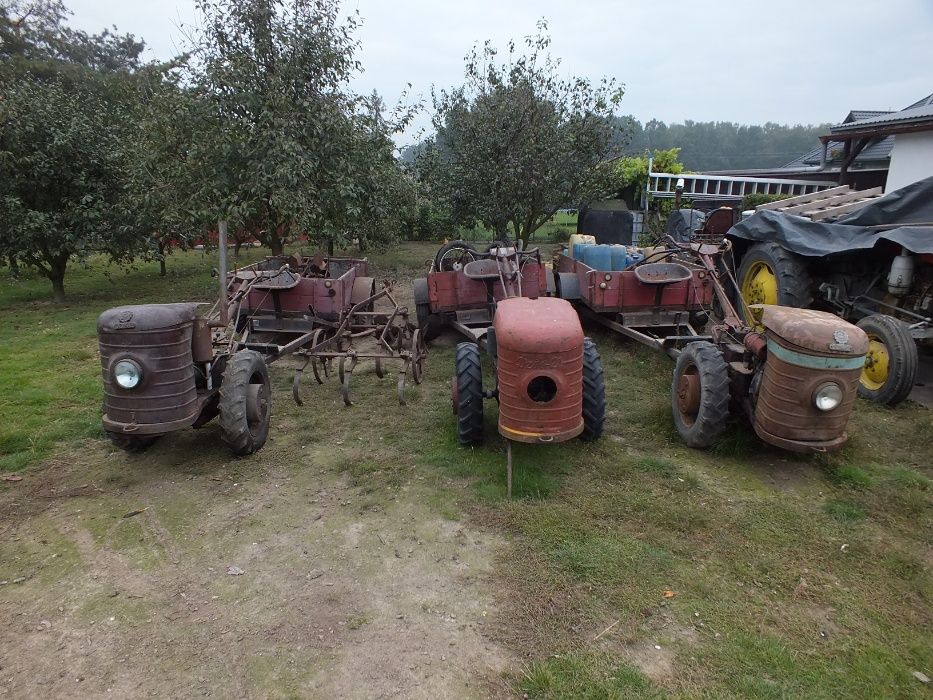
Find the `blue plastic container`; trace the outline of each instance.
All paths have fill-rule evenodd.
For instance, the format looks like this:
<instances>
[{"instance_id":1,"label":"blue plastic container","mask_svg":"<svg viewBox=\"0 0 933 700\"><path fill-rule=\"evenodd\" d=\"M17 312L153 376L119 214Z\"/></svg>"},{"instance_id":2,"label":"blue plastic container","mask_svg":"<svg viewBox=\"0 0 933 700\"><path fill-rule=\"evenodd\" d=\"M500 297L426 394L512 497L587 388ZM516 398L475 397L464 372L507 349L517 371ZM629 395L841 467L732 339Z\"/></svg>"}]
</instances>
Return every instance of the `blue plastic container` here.
<instances>
[{"instance_id":1,"label":"blue plastic container","mask_svg":"<svg viewBox=\"0 0 933 700\"><path fill-rule=\"evenodd\" d=\"M600 244L588 247L584 251L584 263L591 268L598 271L611 271L612 267L612 245Z\"/></svg>"},{"instance_id":2,"label":"blue plastic container","mask_svg":"<svg viewBox=\"0 0 933 700\"><path fill-rule=\"evenodd\" d=\"M624 270L628 263L628 255L626 247L623 245L611 245L611 271L620 271Z\"/></svg>"},{"instance_id":3,"label":"blue plastic container","mask_svg":"<svg viewBox=\"0 0 933 700\"><path fill-rule=\"evenodd\" d=\"M645 257L643 253L635 252L629 254L628 261L629 265L637 263L643 261Z\"/></svg>"},{"instance_id":4,"label":"blue plastic container","mask_svg":"<svg viewBox=\"0 0 933 700\"><path fill-rule=\"evenodd\" d=\"M585 243L576 243L573 247L573 258L581 262L585 262L584 257L585 251L586 249L595 247L595 244Z\"/></svg>"}]
</instances>

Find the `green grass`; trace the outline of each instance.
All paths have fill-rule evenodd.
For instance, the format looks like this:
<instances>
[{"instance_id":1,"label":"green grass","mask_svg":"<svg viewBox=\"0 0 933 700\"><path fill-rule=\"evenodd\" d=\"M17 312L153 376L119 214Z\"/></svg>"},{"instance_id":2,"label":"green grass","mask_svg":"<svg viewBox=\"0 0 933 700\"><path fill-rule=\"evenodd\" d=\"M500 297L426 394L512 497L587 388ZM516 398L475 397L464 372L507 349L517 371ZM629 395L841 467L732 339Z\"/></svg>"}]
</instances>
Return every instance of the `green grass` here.
<instances>
[{"instance_id":1,"label":"green grass","mask_svg":"<svg viewBox=\"0 0 933 700\"><path fill-rule=\"evenodd\" d=\"M457 446L448 395L456 337L447 333L430 348L427 377L406 408L397 408L391 375L381 383L363 369L353 378L359 401L344 411L335 386L305 386L308 406L286 407L292 378L286 368L272 372L277 405L272 435L261 456L283 474L298 476L308 468L341 472L358 494L346 515L386 507L396 492L415 482L441 518L456 520L466 514L508 536L489 579L497 594L497 624L491 634L524 664L508 680L514 692L534 698L746 698L929 697L929 689L910 675L915 670L933 675L930 549L933 544L933 419L930 411L908 403L894 410L859 401L849 428L850 444L837 453L816 457L795 455L762 445L747 424L736 418L718 444L703 453L683 447L670 422L671 360L596 328L587 328L602 354L609 402L605 435L598 442L514 447L514 499L505 497L505 449L496 429L496 402L487 402L486 442L474 448ZM0 471L47 468L101 453L99 366L96 358L95 319L105 307L144 301L211 300L213 258L190 251L170 258L168 278L158 278L157 267L110 271L98 261L68 275L69 305L53 305L46 280L27 278L0 288L0 342L7 351L0 358ZM213 427L196 434L186 431L140 457L111 457L105 483L157 491L161 483L210 477L218 504L239 498L232 482L256 479L255 460L229 460ZM306 527L296 514L271 507L233 527L213 522L198 499L182 490L151 505L178 551L196 558L257 533ZM88 532L143 571L166 564L143 515L123 521L121 515L139 505L99 497L85 501ZM33 528L49 545L27 537L10 544L19 561L36 561L38 582L83 573L78 556L40 515ZM407 280L425 268L437 245L404 244L373 255L377 276ZM284 667L259 664L251 669L269 696L286 693L300 682ZM223 599L237 599L238 578L222 576L215 589ZM366 630L368 617L357 610L346 624Z\"/></svg>"}]
</instances>

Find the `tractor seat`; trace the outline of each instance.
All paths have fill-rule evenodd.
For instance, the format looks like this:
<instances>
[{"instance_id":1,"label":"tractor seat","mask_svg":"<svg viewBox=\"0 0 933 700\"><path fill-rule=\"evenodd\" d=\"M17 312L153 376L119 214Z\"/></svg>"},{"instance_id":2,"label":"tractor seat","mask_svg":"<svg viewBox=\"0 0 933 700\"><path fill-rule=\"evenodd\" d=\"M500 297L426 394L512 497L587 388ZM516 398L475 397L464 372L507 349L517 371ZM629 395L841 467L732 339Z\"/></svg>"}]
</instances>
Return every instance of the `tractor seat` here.
<instances>
[{"instance_id":1,"label":"tractor seat","mask_svg":"<svg viewBox=\"0 0 933 700\"><path fill-rule=\"evenodd\" d=\"M500 275L499 263L493 259L479 259L467 263L463 268L463 272L466 277L476 280L480 280L499 279Z\"/></svg>"},{"instance_id":2,"label":"tractor seat","mask_svg":"<svg viewBox=\"0 0 933 700\"><path fill-rule=\"evenodd\" d=\"M285 269L274 275L256 282L253 287L254 289L277 290L291 289L298 285L301 279L301 275L293 271Z\"/></svg>"},{"instance_id":3,"label":"tractor seat","mask_svg":"<svg viewBox=\"0 0 933 700\"><path fill-rule=\"evenodd\" d=\"M647 263L634 268L635 275L639 282L645 284L662 285L686 281L692 278L692 274L691 270L682 264L666 262L657 262L655 263Z\"/></svg>"}]
</instances>

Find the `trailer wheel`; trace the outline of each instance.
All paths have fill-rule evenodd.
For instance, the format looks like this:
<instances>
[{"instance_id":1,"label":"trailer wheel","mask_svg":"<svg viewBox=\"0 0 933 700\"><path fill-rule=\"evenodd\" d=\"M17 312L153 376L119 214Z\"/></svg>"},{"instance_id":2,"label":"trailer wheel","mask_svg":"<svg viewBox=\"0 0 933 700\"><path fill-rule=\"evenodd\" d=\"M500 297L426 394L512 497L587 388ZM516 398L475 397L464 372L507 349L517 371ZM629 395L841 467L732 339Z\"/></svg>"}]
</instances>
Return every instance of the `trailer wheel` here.
<instances>
[{"instance_id":1,"label":"trailer wheel","mask_svg":"<svg viewBox=\"0 0 933 700\"><path fill-rule=\"evenodd\" d=\"M471 342L457 344L455 361L456 373L452 383L452 394L453 408L457 418L457 429L458 441L462 444L474 444L482 441L483 433L483 403L482 372L479 346Z\"/></svg>"},{"instance_id":2,"label":"trailer wheel","mask_svg":"<svg viewBox=\"0 0 933 700\"><path fill-rule=\"evenodd\" d=\"M672 392L672 404L673 418L676 430L687 445L694 448L707 448L723 433L729 415L730 397L730 385L727 364L720 350L711 343L702 341L688 343L678 357L674 368Z\"/></svg>"},{"instance_id":3,"label":"trailer wheel","mask_svg":"<svg viewBox=\"0 0 933 700\"><path fill-rule=\"evenodd\" d=\"M590 338L585 338L583 350L583 412L584 428L580 438L586 441L596 440L602 435L606 408L605 393L605 383L601 359L595 344Z\"/></svg>"},{"instance_id":4,"label":"trailer wheel","mask_svg":"<svg viewBox=\"0 0 933 700\"><path fill-rule=\"evenodd\" d=\"M223 440L236 455L246 455L254 453L264 445L268 436L271 416L271 387L267 367L261 354L252 350L240 350L231 357L226 366L221 383L219 404L220 422Z\"/></svg>"},{"instance_id":5,"label":"trailer wheel","mask_svg":"<svg viewBox=\"0 0 933 700\"><path fill-rule=\"evenodd\" d=\"M135 454L143 452L153 445L161 436L159 435L130 435L109 431L105 432L112 444L128 453Z\"/></svg>"},{"instance_id":6,"label":"trailer wheel","mask_svg":"<svg viewBox=\"0 0 933 700\"><path fill-rule=\"evenodd\" d=\"M757 319L749 318L746 305L759 304L781 305L797 308L807 308L813 303L812 284L803 259L773 242L757 243L750 247L743 258L737 274L737 281L744 304L739 300L737 311L748 324L755 325Z\"/></svg>"},{"instance_id":7,"label":"trailer wheel","mask_svg":"<svg viewBox=\"0 0 933 700\"><path fill-rule=\"evenodd\" d=\"M459 269L468 262L477 259L478 254L474 246L462 240L455 240L446 244L439 249L435 257L434 264L434 270L439 271L450 271Z\"/></svg>"},{"instance_id":8,"label":"trailer wheel","mask_svg":"<svg viewBox=\"0 0 933 700\"><path fill-rule=\"evenodd\" d=\"M915 382L918 368L918 354L917 347L906 325L900 321L886 314L873 314L862 319L856 324L869 335L869 347L865 365L860 376L858 394L864 398L887 405L896 405L905 399L911 391Z\"/></svg>"},{"instance_id":9,"label":"trailer wheel","mask_svg":"<svg viewBox=\"0 0 933 700\"><path fill-rule=\"evenodd\" d=\"M430 341L440 335L444 324L442 315L431 312L427 279L421 278L413 280L413 288L418 328L422 330L422 335L425 342Z\"/></svg>"}]
</instances>

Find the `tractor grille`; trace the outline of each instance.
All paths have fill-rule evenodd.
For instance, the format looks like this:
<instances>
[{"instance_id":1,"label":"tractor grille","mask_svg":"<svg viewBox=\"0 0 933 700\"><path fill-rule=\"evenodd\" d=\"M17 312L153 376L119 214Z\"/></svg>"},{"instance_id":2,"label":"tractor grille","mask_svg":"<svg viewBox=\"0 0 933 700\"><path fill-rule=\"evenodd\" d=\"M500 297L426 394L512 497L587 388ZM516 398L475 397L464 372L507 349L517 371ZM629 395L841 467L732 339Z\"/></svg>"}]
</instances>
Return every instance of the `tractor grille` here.
<instances>
[{"instance_id":1,"label":"tractor grille","mask_svg":"<svg viewBox=\"0 0 933 700\"><path fill-rule=\"evenodd\" d=\"M104 412L111 421L132 424L151 424L172 422L192 416L197 411L197 397L192 356L192 321L187 321L164 328L140 330L114 330L100 329L98 334L102 368L104 395ZM133 359L142 368L142 380L136 388L127 391L115 383L111 369L112 363L124 358Z\"/></svg>"}]
</instances>

